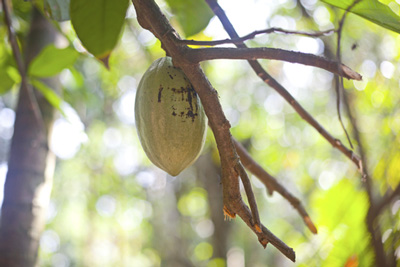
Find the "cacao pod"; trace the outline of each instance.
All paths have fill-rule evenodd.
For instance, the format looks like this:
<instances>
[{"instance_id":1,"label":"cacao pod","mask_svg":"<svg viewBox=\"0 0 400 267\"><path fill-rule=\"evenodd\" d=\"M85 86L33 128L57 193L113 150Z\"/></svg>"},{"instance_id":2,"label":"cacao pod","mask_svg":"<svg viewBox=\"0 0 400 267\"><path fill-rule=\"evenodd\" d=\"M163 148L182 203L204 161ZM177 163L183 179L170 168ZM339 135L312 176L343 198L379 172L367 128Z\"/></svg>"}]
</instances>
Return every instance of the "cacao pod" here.
<instances>
[{"instance_id":1,"label":"cacao pod","mask_svg":"<svg viewBox=\"0 0 400 267\"><path fill-rule=\"evenodd\" d=\"M135 119L137 130L141 144L146 154L151 162L171 175L175 176L194 162L200 154L205 141L207 123L207 119L199 98L185 74L178 68L174 68L171 57L163 57L153 62L142 78L137 89L135 103Z\"/></svg>"}]
</instances>

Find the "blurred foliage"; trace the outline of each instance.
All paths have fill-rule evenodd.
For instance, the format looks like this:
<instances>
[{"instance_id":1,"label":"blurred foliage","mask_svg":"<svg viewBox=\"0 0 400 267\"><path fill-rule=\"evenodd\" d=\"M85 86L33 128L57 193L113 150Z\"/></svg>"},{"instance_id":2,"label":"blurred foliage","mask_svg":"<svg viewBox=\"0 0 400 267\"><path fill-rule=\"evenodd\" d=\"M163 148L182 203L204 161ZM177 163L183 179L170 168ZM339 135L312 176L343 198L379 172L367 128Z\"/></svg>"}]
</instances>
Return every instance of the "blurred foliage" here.
<instances>
[{"instance_id":1,"label":"blurred foliage","mask_svg":"<svg viewBox=\"0 0 400 267\"><path fill-rule=\"evenodd\" d=\"M46 0L45 7L47 9L48 9L52 19L59 21L63 21L71 19L70 18L69 10L70 8L70 0Z\"/></svg>"},{"instance_id":2,"label":"blurred foliage","mask_svg":"<svg viewBox=\"0 0 400 267\"><path fill-rule=\"evenodd\" d=\"M191 36L196 34L203 30L208 24L210 20L214 14L205 1L189 0L166 0L169 6L176 17L184 33L184 36Z\"/></svg>"},{"instance_id":3,"label":"blurred foliage","mask_svg":"<svg viewBox=\"0 0 400 267\"><path fill-rule=\"evenodd\" d=\"M72 66L77 59L79 54L75 49L71 47L67 47L63 49L57 49L54 45L50 45L41 51L41 52L30 64L28 70L28 75L36 77L48 77L56 75L64 69Z\"/></svg>"},{"instance_id":4,"label":"blurred foliage","mask_svg":"<svg viewBox=\"0 0 400 267\"><path fill-rule=\"evenodd\" d=\"M217 60L203 63L202 67L219 94L224 111L232 126L232 135L244 144L256 160L303 202L319 230L318 235L312 235L289 203L278 194L268 195L263 184L251 177L262 221L271 231L296 251L297 261L292 264L271 245L264 250L259 244L256 237L240 219L223 222L222 209L213 211L222 200L214 191L221 192L218 154L212 132L208 132L207 143L200 161L176 177L170 177L150 163L141 148L134 125L134 101L136 89L142 75L153 60L165 55L155 37L137 24L135 10L129 5L121 35L110 57L108 70L97 60L85 52L69 20L58 24L66 39L66 47L50 47L42 53L57 53L57 58L32 71L42 73L59 72L63 90L60 98L71 105L63 108L66 117L61 116L56 120L52 137L52 149L59 158L54 179L53 192L48 211L47 224L40 243L40 266L203 266L208 267L239 266L372 266L374 256L365 222L365 218L369 205L361 178L353 163L332 147L312 128L302 120L280 96L256 77L245 61ZM342 38L342 62L363 74L363 81L344 81L355 114L368 159L367 166L372 175L376 196L381 196L400 182L400 102L399 79L400 35L351 14L347 17ZM324 30L335 27L343 12L323 3L309 0L253 1L248 2L220 0L221 4L241 35L267 27L279 27L291 30ZM346 138L337 117L333 75L325 71L295 64L263 60L262 64L333 135L345 142ZM0 124L0 178L4 180L5 159L11 138L16 102L18 77L9 46L4 41L0 45L0 94ZM247 43L252 46L278 47L332 57L335 46L335 35L316 38L278 34L258 36ZM400 200L398 196L384 211L379 218L386 253L400 258ZM13 0L14 23L18 36L24 37L28 28L30 2ZM185 28L185 20L177 15L172 0L164 2L160 0L159 5L183 35L192 35ZM195 36L204 40L226 38L219 22L213 18L205 30ZM79 54L78 59L61 51L71 44ZM398 2L392 1L387 5L398 15L400 8ZM342 113L347 130L353 132L344 109ZM0 36L6 41L6 28L0 24ZM38 56L36 64L45 61ZM87 21L81 18L80 22L83 26Z\"/></svg>"},{"instance_id":5,"label":"blurred foliage","mask_svg":"<svg viewBox=\"0 0 400 267\"><path fill-rule=\"evenodd\" d=\"M385 4L383 4L377 0L368 0L358 1L355 5L353 0L343 0L339 1L327 0L322 0L322 1L345 10L348 10L353 13L365 18L381 26L394 31L400 34L400 17L392 11L390 7Z\"/></svg>"}]
</instances>

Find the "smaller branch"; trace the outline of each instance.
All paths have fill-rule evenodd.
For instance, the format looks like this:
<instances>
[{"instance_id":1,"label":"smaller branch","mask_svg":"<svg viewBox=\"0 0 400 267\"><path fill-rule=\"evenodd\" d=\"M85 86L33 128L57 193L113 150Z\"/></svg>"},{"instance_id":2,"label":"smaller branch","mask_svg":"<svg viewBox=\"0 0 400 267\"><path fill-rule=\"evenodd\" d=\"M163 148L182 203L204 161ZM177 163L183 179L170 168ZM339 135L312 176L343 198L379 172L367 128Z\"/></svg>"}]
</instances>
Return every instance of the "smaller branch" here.
<instances>
[{"instance_id":1,"label":"smaller branch","mask_svg":"<svg viewBox=\"0 0 400 267\"><path fill-rule=\"evenodd\" d=\"M330 34L336 31L335 29L329 29L331 30L312 32L294 31L286 30L279 28L270 28L265 30L255 31L242 37L231 39L229 39L210 41L184 40L178 40L182 44L188 45L205 46L213 46L225 44L240 44L247 40L255 38L258 35L263 34L278 33L291 34L307 36L312 37L317 37Z\"/></svg>"},{"instance_id":2,"label":"smaller branch","mask_svg":"<svg viewBox=\"0 0 400 267\"><path fill-rule=\"evenodd\" d=\"M295 262L295 254L294 250L290 247L288 246L271 232L263 225L261 223L261 231L258 231L258 230L255 226L251 224L252 218L252 217L251 213L247 207L248 206L241 206L243 207L239 209L238 208L237 213L242 219L257 236L260 243L265 249L268 243L270 243L275 247L283 254L288 258L294 262Z\"/></svg>"},{"instance_id":3,"label":"smaller branch","mask_svg":"<svg viewBox=\"0 0 400 267\"><path fill-rule=\"evenodd\" d=\"M26 72L22 57L19 48L18 43L16 39L16 35L14 30L12 26L11 17L9 11L8 5L7 4L7 0L1 0L2 2L2 7L4 14L4 19L5 23L7 26L9 36L9 40L16 62L18 70L21 76L21 79L24 79L26 76Z\"/></svg>"},{"instance_id":4,"label":"smaller branch","mask_svg":"<svg viewBox=\"0 0 400 267\"><path fill-rule=\"evenodd\" d=\"M272 244L280 251L290 259L294 262L295 262L295 253L293 249L289 247L278 238L273 235L266 227L262 225L262 233L267 236L268 236L271 244ZM265 242L264 239L260 238L262 239L259 238L260 243Z\"/></svg>"},{"instance_id":5,"label":"smaller branch","mask_svg":"<svg viewBox=\"0 0 400 267\"><path fill-rule=\"evenodd\" d=\"M280 49L262 47L264 48L210 48L190 49L187 51L187 55L195 64L201 61L217 59L241 59L252 60L261 59L280 60L293 63L297 63L321 68L344 77L348 79L361 80L362 76L343 64L318 56L311 54L299 52Z\"/></svg>"},{"instance_id":6,"label":"smaller branch","mask_svg":"<svg viewBox=\"0 0 400 267\"><path fill-rule=\"evenodd\" d=\"M347 130L343 122L340 109L341 91L342 91L344 86L342 73L340 69L338 69L339 75L335 75L335 81L336 101L336 105L338 117L340 123L342 128L344 131L348 141L351 148L351 149L355 149L354 148ZM348 13L347 10L344 15L342 17L339 23L339 26L337 32L337 48L336 53L338 63L339 62L341 62L341 36L344 23L346 17ZM357 1L355 1L352 6L350 6L348 10L353 6L354 6ZM338 77L341 76L340 78Z\"/></svg>"},{"instance_id":7,"label":"smaller branch","mask_svg":"<svg viewBox=\"0 0 400 267\"><path fill-rule=\"evenodd\" d=\"M272 176L259 165L251 156L246 150L238 141L234 139L234 142L236 149L241 161L246 168L262 182L264 183L267 188L269 193L271 194L275 191L281 195L295 208L303 219L306 225L312 233L317 234L317 229L310 218L307 212L301 203L300 200L295 197L289 192Z\"/></svg>"},{"instance_id":8,"label":"smaller branch","mask_svg":"<svg viewBox=\"0 0 400 267\"><path fill-rule=\"evenodd\" d=\"M11 18L9 11L9 8L7 4L7 0L1 0L2 4L2 8L4 13L4 20L8 30L9 40L13 53L17 66L19 72L21 77L21 89L26 91L30 104L37 122L40 126L40 128L45 129L42 115L36 98L31 86L28 83L26 72L26 68L22 58L22 54L19 48L14 29L12 25Z\"/></svg>"},{"instance_id":9,"label":"smaller branch","mask_svg":"<svg viewBox=\"0 0 400 267\"><path fill-rule=\"evenodd\" d=\"M400 196L400 184L398 184L394 191L390 192L391 193L387 192L386 193L378 204L376 204L374 208L371 212L370 217L371 215L373 219L374 218L378 216L386 206L392 202L394 198Z\"/></svg>"},{"instance_id":10,"label":"smaller branch","mask_svg":"<svg viewBox=\"0 0 400 267\"><path fill-rule=\"evenodd\" d=\"M261 224L257 206L254 194L252 190L250 181L248 176L242 164L238 161L236 168L242 181L248 200L252 214L252 217L254 225L256 231L261 232Z\"/></svg>"}]
</instances>

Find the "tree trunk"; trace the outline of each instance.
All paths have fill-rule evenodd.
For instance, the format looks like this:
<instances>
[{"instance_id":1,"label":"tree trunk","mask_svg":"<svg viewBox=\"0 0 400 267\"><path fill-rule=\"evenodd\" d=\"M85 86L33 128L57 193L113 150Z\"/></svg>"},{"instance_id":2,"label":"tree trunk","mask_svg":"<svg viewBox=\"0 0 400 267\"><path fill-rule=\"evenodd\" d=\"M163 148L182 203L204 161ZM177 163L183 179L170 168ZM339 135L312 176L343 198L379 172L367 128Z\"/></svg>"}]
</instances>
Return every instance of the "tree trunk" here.
<instances>
[{"instance_id":1,"label":"tree trunk","mask_svg":"<svg viewBox=\"0 0 400 267\"><path fill-rule=\"evenodd\" d=\"M40 236L45 224L45 217L50 195L55 162L55 157L49 150L49 136L53 120L54 110L40 93L35 93L40 110L35 113L26 87L31 85L22 85L19 95L13 136L11 144L7 173L4 191L4 199L1 216L0 241L0 266L36 266ZM25 55L26 66L45 46L55 41L57 37L57 32L53 27L37 10L33 8L31 25L26 44ZM59 87L56 78L42 80L51 88ZM40 121L34 114L41 113Z\"/></svg>"}]
</instances>

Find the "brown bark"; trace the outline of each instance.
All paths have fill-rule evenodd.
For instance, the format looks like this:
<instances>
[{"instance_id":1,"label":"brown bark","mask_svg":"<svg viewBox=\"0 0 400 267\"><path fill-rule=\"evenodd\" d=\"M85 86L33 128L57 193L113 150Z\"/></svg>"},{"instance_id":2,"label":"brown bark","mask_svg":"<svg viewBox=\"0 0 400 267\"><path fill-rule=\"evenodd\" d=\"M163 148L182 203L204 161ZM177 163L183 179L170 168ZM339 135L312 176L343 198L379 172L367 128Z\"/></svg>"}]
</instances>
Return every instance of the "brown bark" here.
<instances>
[{"instance_id":1,"label":"brown bark","mask_svg":"<svg viewBox=\"0 0 400 267\"><path fill-rule=\"evenodd\" d=\"M49 150L49 143L48 139L53 120L54 110L41 94L35 93L40 110L35 110L36 105L32 104L32 99L29 95L30 90L24 77L19 95L16 113L16 117L8 164L8 171L5 184L4 195L1 218L0 239L0 266L36 266L40 236L45 224L45 215L50 196L55 162L55 157ZM54 42L57 36L57 32L53 27L37 10L33 8L31 25L26 44L25 55L25 66L47 45ZM58 84L56 78L43 80L50 88L56 88ZM36 114L41 114L39 119Z\"/></svg>"},{"instance_id":2,"label":"brown bark","mask_svg":"<svg viewBox=\"0 0 400 267\"><path fill-rule=\"evenodd\" d=\"M190 50L187 53L188 59L196 63L203 61L218 59L242 59L251 60L262 59L279 60L287 62L303 64L304 65L317 67L339 75L347 79L362 80L362 76L358 73L345 65L323 57L312 54L275 48L264 47L250 48L240 47L238 48L202 48Z\"/></svg>"}]
</instances>

